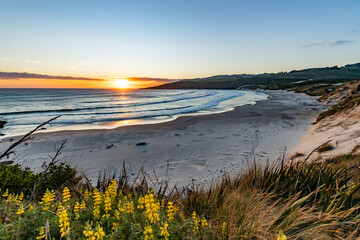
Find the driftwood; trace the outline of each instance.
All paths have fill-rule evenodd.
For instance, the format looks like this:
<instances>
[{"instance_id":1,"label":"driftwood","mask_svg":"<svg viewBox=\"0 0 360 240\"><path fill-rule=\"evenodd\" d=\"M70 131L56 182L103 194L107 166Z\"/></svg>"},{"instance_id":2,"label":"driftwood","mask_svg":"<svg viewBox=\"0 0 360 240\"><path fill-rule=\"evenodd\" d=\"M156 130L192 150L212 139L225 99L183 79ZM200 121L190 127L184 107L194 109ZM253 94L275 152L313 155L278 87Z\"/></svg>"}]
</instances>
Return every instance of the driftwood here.
<instances>
[{"instance_id":1,"label":"driftwood","mask_svg":"<svg viewBox=\"0 0 360 240\"><path fill-rule=\"evenodd\" d=\"M21 139L14 143L6 150L0 155L0 160L5 157L7 157L11 154L14 153L13 149L20 144L26 140L30 135L39 130L45 125L48 124L53 121L60 117L61 115L58 116L53 118L39 125L34 129L28 133L24 135ZM1 164L1 160L0 162Z\"/></svg>"}]
</instances>

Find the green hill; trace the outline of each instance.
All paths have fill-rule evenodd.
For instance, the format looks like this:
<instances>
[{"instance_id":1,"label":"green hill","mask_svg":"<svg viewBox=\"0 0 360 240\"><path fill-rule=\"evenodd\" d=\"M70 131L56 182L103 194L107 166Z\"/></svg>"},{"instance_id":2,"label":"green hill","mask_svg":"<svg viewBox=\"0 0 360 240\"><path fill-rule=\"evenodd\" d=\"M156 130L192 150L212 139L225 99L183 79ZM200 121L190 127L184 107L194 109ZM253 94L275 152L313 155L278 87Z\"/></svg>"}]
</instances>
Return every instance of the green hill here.
<instances>
[{"instance_id":1,"label":"green hill","mask_svg":"<svg viewBox=\"0 0 360 240\"><path fill-rule=\"evenodd\" d=\"M343 67L333 66L335 67L317 68L313 68L301 70L295 70L290 72L268 73L253 75L246 74L232 75L221 75L204 78L186 79L171 83L164 84L159 86L153 87L150 89L231 89L248 88L253 89L257 88L272 89L282 89L293 88L310 85L314 86L322 84L325 85L331 85L358 79L360 79L360 63L350 64Z\"/></svg>"}]
</instances>

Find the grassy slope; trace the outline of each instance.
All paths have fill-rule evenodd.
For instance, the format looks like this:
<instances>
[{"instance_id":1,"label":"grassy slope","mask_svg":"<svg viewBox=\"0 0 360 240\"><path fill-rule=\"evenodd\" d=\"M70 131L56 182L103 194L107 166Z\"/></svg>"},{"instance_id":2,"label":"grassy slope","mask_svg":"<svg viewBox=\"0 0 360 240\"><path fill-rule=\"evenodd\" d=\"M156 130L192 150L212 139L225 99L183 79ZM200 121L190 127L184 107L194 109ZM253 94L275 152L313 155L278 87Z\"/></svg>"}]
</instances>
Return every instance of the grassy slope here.
<instances>
[{"instance_id":1,"label":"grassy slope","mask_svg":"<svg viewBox=\"0 0 360 240\"><path fill-rule=\"evenodd\" d=\"M254 75L226 75L197 79L189 79L153 87L153 89L230 89L247 88L254 89L258 88L269 89L277 89L302 88L306 86L320 87L319 84L325 86L331 87L335 84L342 82L360 79L360 63L357 64L347 65L343 67L319 68L315 68L296 71Z\"/></svg>"}]
</instances>

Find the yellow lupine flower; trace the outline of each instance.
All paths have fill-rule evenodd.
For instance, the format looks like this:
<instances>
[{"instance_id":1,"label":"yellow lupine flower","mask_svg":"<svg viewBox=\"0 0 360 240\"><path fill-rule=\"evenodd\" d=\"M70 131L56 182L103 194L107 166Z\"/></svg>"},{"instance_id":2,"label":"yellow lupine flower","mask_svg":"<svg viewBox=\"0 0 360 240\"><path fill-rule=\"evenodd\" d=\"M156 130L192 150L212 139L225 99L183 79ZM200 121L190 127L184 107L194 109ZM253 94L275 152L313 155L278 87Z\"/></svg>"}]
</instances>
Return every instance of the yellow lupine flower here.
<instances>
[{"instance_id":1,"label":"yellow lupine flower","mask_svg":"<svg viewBox=\"0 0 360 240\"><path fill-rule=\"evenodd\" d=\"M200 217L198 216L197 215L195 211L194 211L192 215L192 219L194 220L193 232L196 233L198 233L199 229Z\"/></svg>"},{"instance_id":2,"label":"yellow lupine flower","mask_svg":"<svg viewBox=\"0 0 360 240\"><path fill-rule=\"evenodd\" d=\"M46 191L43 196L41 200L40 204L43 205L43 209L46 210L48 210L50 207L52 203L53 201L54 203L55 197L55 192L53 191L49 191L47 188Z\"/></svg>"},{"instance_id":3,"label":"yellow lupine flower","mask_svg":"<svg viewBox=\"0 0 360 240\"><path fill-rule=\"evenodd\" d=\"M137 208L140 209L144 209L145 203L145 198L142 196L140 196L138 200L138 204Z\"/></svg>"},{"instance_id":4,"label":"yellow lupine flower","mask_svg":"<svg viewBox=\"0 0 360 240\"><path fill-rule=\"evenodd\" d=\"M283 231L281 229L277 235L277 240L287 240L287 238Z\"/></svg>"},{"instance_id":5,"label":"yellow lupine flower","mask_svg":"<svg viewBox=\"0 0 360 240\"><path fill-rule=\"evenodd\" d=\"M19 215L24 213L24 209L23 204L20 204L20 206L16 213L18 215Z\"/></svg>"},{"instance_id":6,"label":"yellow lupine flower","mask_svg":"<svg viewBox=\"0 0 360 240\"><path fill-rule=\"evenodd\" d=\"M85 200L87 201L90 195L90 191L89 193L88 189L86 189L84 195Z\"/></svg>"},{"instance_id":7,"label":"yellow lupine flower","mask_svg":"<svg viewBox=\"0 0 360 240\"><path fill-rule=\"evenodd\" d=\"M168 239L170 235L168 231L168 225L166 222L163 227L160 227L160 235L164 237L165 240L169 240Z\"/></svg>"},{"instance_id":8,"label":"yellow lupine flower","mask_svg":"<svg viewBox=\"0 0 360 240\"><path fill-rule=\"evenodd\" d=\"M102 240L105 235L105 233L102 227L101 228L99 224L97 224L95 231L91 228L91 227L87 222L87 224L84 231L83 232L84 236L87 237L87 240Z\"/></svg>"},{"instance_id":9,"label":"yellow lupine flower","mask_svg":"<svg viewBox=\"0 0 360 240\"><path fill-rule=\"evenodd\" d=\"M80 205L80 210L84 210L86 207L85 201L83 199Z\"/></svg>"},{"instance_id":10,"label":"yellow lupine flower","mask_svg":"<svg viewBox=\"0 0 360 240\"><path fill-rule=\"evenodd\" d=\"M5 192L2 196L2 197L7 198L9 194L8 190L7 188Z\"/></svg>"},{"instance_id":11,"label":"yellow lupine flower","mask_svg":"<svg viewBox=\"0 0 360 240\"><path fill-rule=\"evenodd\" d=\"M59 226L60 230L61 238L69 235L70 231L70 223L67 212L67 209L61 205L60 205L58 209L57 214L59 217Z\"/></svg>"},{"instance_id":12,"label":"yellow lupine flower","mask_svg":"<svg viewBox=\"0 0 360 240\"><path fill-rule=\"evenodd\" d=\"M44 227L41 227L39 232L39 236L36 237L36 240L40 240L45 238L45 234Z\"/></svg>"},{"instance_id":13,"label":"yellow lupine flower","mask_svg":"<svg viewBox=\"0 0 360 240\"><path fill-rule=\"evenodd\" d=\"M84 236L87 237L87 240L91 240L95 239L94 235L94 231L93 231L88 223L87 224L84 231L83 232Z\"/></svg>"},{"instance_id":14,"label":"yellow lupine flower","mask_svg":"<svg viewBox=\"0 0 360 240\"><path fill-rule=\"evenodd\" d=\"M144 232L144 239L147 240L151 240L155 239L153 232L153 230L151 226L146 226Z\"/></svg>"},{"instance_id":15,"label":"yellow lupine flower","mask_svg":"<svg viewBox=\"0 0 360 240\"><path fill-rule=\"evenodd\" d=\"M24 193L22 191L21 194L19 196L18 201L21 202L22 202L24 197Z\"/></svg>"},{"instance_id":16,"label":"yellow lupine flower","mask_svg":"<svg viewBox=\"0 0 360 240\"><path fill-rule=\"evenodd\" d=\"M75 219L78 219L79 218L79 214L78 213L80 210L80 205L78 201L77 200L74 206L74 209L73 210L75 214Z\"/></svg>"},{"instance_id":17,"label":"yellow lupine flower","mask_svg":"<svg viewBox=\"0 0 360 240\"><path fill-rule=\"evenodd\" d=\"M100 227L99 223L96 227L96 233L95 231L94 236L97 237L95 238L99 240L104 239L102 238L106 235L102 227Z\"/></svg>"},{"instance_id":18,"label":"yellow lupine flower","mask_svg":"<svg viewBox=\"0 0 360 240\"><path fill-rule=\"evenodd\" d=\"M207 227L208 225L207 220L203 217L201 220L201 226L203 227Z\"/></svg>"},{"instance_id":19,"label":"yellow lupine flower","mask_svg":"<svg viewBox=\"0 0 360 240\"><path fill-rule=\"evenodd\" d=\"M80 209L80 205L78 201L77 200L74 206L74 210L75 214L77 211L78 213Z\"/></svg>"},{"instance_id":20,"label":"yellow lupine flower","mask_svg":"<svg viewBox=\"0 0 360 240\"><path fill-rule=\"evenodd\" d=\"M160 203L154 199L154 195L150 193L149 193L145 195L144 200L144 206L145 210L144 215L149 219L151 223L156 223L154 222L160 221L159 211L160 209Z\"/></svg>"},{"instance_id":21,"label":"yellow lupine flower","mask_svg":"<svg viewBox=\"0 0 360 240\"><path fill-rule=\"evenodd\" d=\"M109 217L110 216L109 214L109 210L110 212L112 208L111 207L112 203L111 198L109 195L110 194L105 194L104 201L104 209L105 213L104 215L105 217Z\"/></svg>"},{"instance_id":22,"label":"yellow lupine flower","mask_svg":"<svg viewBox=\"0 0 360 240\"><path fill-rule=\"evenodd\" d=\"M66 187L63 189L62 198L63 198L62 202L64 203L70 200L71 194L70 196L70 191L68 187Z\"/></svg>"},{"instance_id":23,"label":"yellow lupine flower","mask_svg":"<svg viewBox=\"0 0 360 240\"><path fill-rule=\"evenodd\" d=\"M174 206L173 202L169 202L167 208L167 216L169 221L173 221L174 219L175 214L179 211L179 207L175 206Z\"/></svg>"},{"instance_id":24,"label":"yellow lupine flower","mask_svg":"<svg viewBox=\"0 0 360 240\"><path fill-rule=\"evenodd\" d=\"M222 227L222 235L225 236L226 234L227 227L226 222L223 222Z\"/></svg>"},{"instance_id":25,"label":"yellow lupine flower","mask_svg":"<svg viewBox=\"0 0 360 240\"><path fill-rule=\"evenodd\" d=\"M100 217L100 206L102 202L102 197L98 189L96 187L93 193L94 203L93 212L95 219L99 219Z\"/></svg>"},{"instance_id":26,"label":"yellow lupine flower","mask_svg":"<svg viewBox=\"0 0 360 240\"><path fill-rule=\"evenodd\" d=\"M108 196L112 199L110 200L114 200L117 195L117 182L114 178L109 185L106 191L107 195L110 195Z\"/></svg>"}]
</instances>

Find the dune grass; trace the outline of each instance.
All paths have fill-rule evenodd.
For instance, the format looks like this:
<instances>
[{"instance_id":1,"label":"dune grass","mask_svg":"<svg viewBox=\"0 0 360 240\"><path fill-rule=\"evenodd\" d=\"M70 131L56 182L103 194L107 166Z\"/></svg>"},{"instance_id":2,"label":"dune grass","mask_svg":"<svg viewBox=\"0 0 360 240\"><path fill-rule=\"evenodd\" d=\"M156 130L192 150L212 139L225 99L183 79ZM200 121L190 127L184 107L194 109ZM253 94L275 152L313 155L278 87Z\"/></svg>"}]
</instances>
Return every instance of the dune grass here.
<instances>
[{"instance_id":1,"label":"dune grass","mask_svg":"<svg viewBox=\"0 0 360 240\"><path fill-rule=\"evenodd\" d=\"M194 185L186 188L179 189L164 183L159 187L155 188L145 173L141 172L135 179L127 175L126 169L122 170L120 176L108 174L100 177L96 188L83 183L87 181L71 181L79 176L72 176L60 186L47 190L44 195L28 203L29 194L22 193L20 188L16 190L11 187L1 190L0 211L0 239L80 239L287 239L353 239L360 236L358 232L360 212L359 207L360 196L359 192L360 186L356 181L359 171L357 164L358 155L352 154L331 159L323 163L303 163L280 160L273 164L259 166L255 164L246 171L234 176L224 175L222 180L209 186Z\"/></svg>"}]
</instances>

